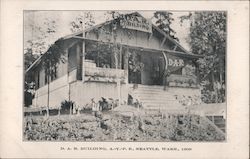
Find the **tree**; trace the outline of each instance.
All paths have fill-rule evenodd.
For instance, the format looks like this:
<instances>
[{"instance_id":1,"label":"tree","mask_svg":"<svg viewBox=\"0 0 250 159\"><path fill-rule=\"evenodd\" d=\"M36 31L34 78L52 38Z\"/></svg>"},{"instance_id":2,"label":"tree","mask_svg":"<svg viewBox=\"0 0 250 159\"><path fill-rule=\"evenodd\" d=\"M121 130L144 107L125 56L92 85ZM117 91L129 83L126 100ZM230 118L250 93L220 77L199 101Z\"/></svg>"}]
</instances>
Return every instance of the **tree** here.
<instances>
[{"instance_id":1,"label":"tree","mask_svg":"<svg viewBox=\"0 0 250 159\"><path fill-rule=\"evenodd\" d=\"M74 20L70 22L71 27L70 29L73 33L76 32L82 31L84 29L92 26L95 25L95 20L92 12L88 11L89 12L82 12L77 16L76 17Z\"/></svg>"},{"instance_id":2,"label":"tree","mask_svg":"<svg viewBox=\"0 0 250 159\"><path fill-rule=\"evenodd\" d=\"M27 48L27 50L25 50L24 59L24 69L27 70L39 56L38 54L34 54L31 48Z\"/></svg>"},{"instance_id":3,"label":"tree","mask_svg":"<svg viewBox=\"0 0 250 159\"><path fill-rule=\"evenodd\" d=\"M63 51L61 49L59 44L57 43L53 45L48 44L51 39L54 39L54 35L55 35L57 31L57 28L56 19L46 18L39 26L36 24L30 24L30 28L33 33L33 35L32 40L28 40L27 43L28 44L25 49L25 69L26 69L40 56L42 56L42 66L45 70L45 77L48 85L48 89L47 110L47 114L49 114L49 85L53 75L55 75L56 67L58 62L62 60L61 56ZM25 80L25 85L29 86L30 84L34 82L27 73ZM46 51L47 48L47 53ZM45 53L44 55L42 54Z\"/></svg>"},{"instance_id":4,"label":"tree","mask_svg":"<svg viewBox=\"0 0 250 159\"><path fill-rule=\"evenodd\" d=\"M59 62L63 62L65 61L62 55L64 54L63 48L62 50L60 43L59 45L57 41L55 44L51 45L49 49L43 57L42 62L42 66L45 70L45 76L47 83L47 94L48 92L47 100L47 115L49 115L49 101L50 93L49 86L50 88L50 83L53 79L56 74L57 65Z\"/></svg>"},{"instance_id":5,"label":"tree","mask_svg":"<svg viewBox=\"0 0 250 159\"><path fill-rule=\"evenodd\" d=\"M27 28L31 34L31 35L27 41L25 41L25 52L27 52L30 48L31 50L33 52L31 53L40 55L47 51L48 48L50 44L54 42L56 33L58 32L58 27L57 23L58 19L55 17L49 17L41 19L39 22L34 22L31 20L27 22Z\"/></svg>"},{"instance_id":6,"label":"tree","mask_svg":"<svg viewBox=\"0 0 250 159\"><path fill-rule=\"evenodd\" d=\"M33 76L27 75L25 76L24 89L24 96L25 94L24 101L24 106L26 106L26 107L31 105L32 103L32 99L34 91L34 83L32 77ZM31 48L27 48L27 50L25 50L24 59L24 69L27 70L39 56L38 54L33 54L32 50Z\"/></svg>"},{"instance_id":7,"label":"tree","mask_svg":"<svg viewBox=\"0 0 250 159\"><path fill-rule=\"evenodd\" d=\"M226 12L195 12L188 15L189 16L184 16L180 17L181 21L188 20L190 21L190 38L189 42L191 47L192 52L196 54L204 55L204 57L198 61L199 65L199 70L202 84L204 84L203 92L206 96L208 92L215 95L210 100L206 100L206 102L225 102L225 88L224 90L225 82L225 64L226 42Z\"/></svg>"},{"instance_id":8,"label":"tree","mask_svg":"<svg viewBox=\"0 0 250 159\"><path fill-rule=\"evenodd\" d=\"M174 20L172 16L173 14L171 12L165 11L156 11L154 14L154 16L152 20L155 21L156 26L158 27L168 35L174 39L178 41L180 40L176 37L176 33L171 27L171 25Z\"/></svg>"}]
</instances>

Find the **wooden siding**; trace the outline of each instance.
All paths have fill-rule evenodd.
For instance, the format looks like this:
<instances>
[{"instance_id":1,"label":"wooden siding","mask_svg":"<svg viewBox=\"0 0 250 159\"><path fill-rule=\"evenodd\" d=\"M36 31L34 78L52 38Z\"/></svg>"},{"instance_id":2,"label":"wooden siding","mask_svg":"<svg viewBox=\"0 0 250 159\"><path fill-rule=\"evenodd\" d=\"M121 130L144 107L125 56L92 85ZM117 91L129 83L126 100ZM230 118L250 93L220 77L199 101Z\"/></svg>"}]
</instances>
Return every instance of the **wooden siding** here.
<instances>
[{"instance_id":1,"label":"wooden siding","mask_svg":"<svg viewBox=\"0 0 250 159\"><path fill-rule=\"evenodd\" d=\"M118 28L114 34L113 35L105 33L108 32L110 32L110 27L108 26L103 26L102 29L98 29L103 31L93 30L92 30L87 33L86 34L86 38L100 41L105 42L115 42L127 45L142 47L154 49L171 49L173 46L167 39L161 47L161 44L164 38L164 36L160 34L156 31L153 31L153 34L150 38L150 33L143 32L134 30L130 30L118 27Z\"/></svg>"},{"instance_id":2,"label":"wooden siding","mask_svg":"<svg viewBox=\"0 0 250 159\"><path fill-rule=\"evenodd\" d=\"M67 60L68 60L66 55L63 56L63 57L65 60L65 62L59 62L57 66L57 78L59 78L67 74L67 64L68 66Z\"/></svg>"},{"instance_id":3,"label":"wooden siding","mask_svg":"<svg viewBox=\"0 0 250 159\"><path fill-rule=\"evenodd\" d=\"M39 87L43 87L45 84L45 71L41 66L40 68L42 69L39 69Z\"/></svg>"},{"instance_id":4,"label":"wooden siding","mask_svg":"<svg viewBox=\"0 0 250 159\"><path fill-rule=\"evenodd\" d=\"M37 73L34 74L35 78L36 86L37 89L46 85L45 82L45 69L40 65L33 71ZM66 59L65 62L61 62L61 61L57 64L56 79L57 79L67 74L67 60L65 56L63 57Z\"/></svg>"}]
</instances>

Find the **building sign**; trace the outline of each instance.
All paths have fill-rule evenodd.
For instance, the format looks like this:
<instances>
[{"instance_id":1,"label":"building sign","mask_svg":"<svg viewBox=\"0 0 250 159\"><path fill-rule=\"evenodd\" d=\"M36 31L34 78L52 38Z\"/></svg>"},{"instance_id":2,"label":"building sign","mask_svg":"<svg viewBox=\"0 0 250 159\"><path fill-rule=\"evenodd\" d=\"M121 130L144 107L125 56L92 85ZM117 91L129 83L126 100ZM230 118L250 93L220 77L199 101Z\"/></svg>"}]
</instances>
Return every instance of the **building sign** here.
<instances>
[{"instance_id":1,"label":"building sign","mask_svg":"<svg viewBox=\"0 0 250 159\"><path fill-rule=\"evenodd\" d=\"M134 15L125 15L121 18L120 23L120 25L124 28L135 30L146 32L152 33L152 24L148 21L142 17L141 17Z\"/></svg>"},{"instance_id":2,"label":"building sign","mask_svg":"<svg viewBox=\"0 0 250 159\"><path fill-rule=\"evenodd\" d=\"M187 64L185 62L182 58L168 54L165 54L164 52L164 57L166 61L167 67L166 65L166 70L168 70L168 72L173 72L182 68Z\"/></svg>"},{"instance_id":3,"label":"building sign","mask_svg":"<svg viewBox=\"0 0 250 159\"><path fill-rule=\"evenodd\" d=\"M175 59L169 58L168 61L168 66L171 67L183 67L184 65L184 60L180 59Z\"/></svg>"}]
</instances>

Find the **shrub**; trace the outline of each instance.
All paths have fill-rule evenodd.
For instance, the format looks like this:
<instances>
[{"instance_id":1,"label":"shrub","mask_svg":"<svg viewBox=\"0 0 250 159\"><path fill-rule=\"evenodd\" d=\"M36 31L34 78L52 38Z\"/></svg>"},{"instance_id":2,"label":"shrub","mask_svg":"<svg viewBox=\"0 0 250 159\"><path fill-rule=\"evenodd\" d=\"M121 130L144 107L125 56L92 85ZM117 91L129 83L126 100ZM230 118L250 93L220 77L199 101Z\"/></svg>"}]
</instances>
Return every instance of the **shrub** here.
<instances>
[{"instance_id":1,"label":"shrub","mask_svg":"<svg viewBox=\"0 0 250 159\"><path fill-rule=\"evenodd\" d=\"M63 113L67 113L67 115L70 111L70 108L71 110L74 104L74 102L69 100L70 101L65 100L61 102L61 112Z\"/></svg>"}]
</instances>

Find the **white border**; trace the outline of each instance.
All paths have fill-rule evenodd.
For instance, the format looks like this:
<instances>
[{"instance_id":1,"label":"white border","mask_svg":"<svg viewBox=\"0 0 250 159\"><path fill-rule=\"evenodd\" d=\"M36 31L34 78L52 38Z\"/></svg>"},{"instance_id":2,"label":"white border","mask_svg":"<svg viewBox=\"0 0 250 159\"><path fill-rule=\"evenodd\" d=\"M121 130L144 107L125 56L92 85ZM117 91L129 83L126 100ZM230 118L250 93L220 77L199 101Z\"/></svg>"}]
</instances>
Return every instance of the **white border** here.
<instances>
[{"instance_id":1,"label":"white border","mask_svg":"<svg viewBox=\"0 0 250 159\"><path fill-rule=\"evenodd\" d=\"M1 29L0 80L1 96L0 105L0 157L18 157L33 158L37 157L41 158L56 157L71 158L75 157L86 158L238 158L248 158L249 146L249 47L249 2L245 1L201 1L175 1L118 1L69 1L57 0L53 1L41 0L36 1L20 0L1 0ZM154 142L146 143L148 142L121 142L117 143L107 142L31 142L22 142L22 104L23 98L22 94L23 78L23 10L223 10L228 12L228 33L227 64L227 99L228 122L227 126L228 132L228 137L227 142L223 143L183 143L179 142L175 143L169 142L164 143ZM191 147L192 151L127 151L60 151L61 146L68 147L102 146L107 147L113 146L142 147L148 146L153 147L179 147L177 148Z\"/></svg>"}]
</instances>

